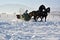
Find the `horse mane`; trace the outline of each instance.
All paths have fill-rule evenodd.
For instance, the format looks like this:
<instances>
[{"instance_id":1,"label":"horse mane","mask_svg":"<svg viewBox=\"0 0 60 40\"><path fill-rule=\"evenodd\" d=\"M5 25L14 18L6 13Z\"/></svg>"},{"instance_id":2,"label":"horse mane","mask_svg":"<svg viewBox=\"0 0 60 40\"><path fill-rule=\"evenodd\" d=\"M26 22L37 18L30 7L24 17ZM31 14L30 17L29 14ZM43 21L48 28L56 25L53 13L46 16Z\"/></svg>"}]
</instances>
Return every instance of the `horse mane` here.
<instances>
[{"instance_id":1,"label":"horse mane","mask_svg":"<svg viewBox=\"0 0 60 40\"><path fill-rule=\"evenodd\" d=\"M45 11L45 6L43 5L42 4L39 8L39 10L41 13L44 8Z\"/></svg>"}]
</instances>

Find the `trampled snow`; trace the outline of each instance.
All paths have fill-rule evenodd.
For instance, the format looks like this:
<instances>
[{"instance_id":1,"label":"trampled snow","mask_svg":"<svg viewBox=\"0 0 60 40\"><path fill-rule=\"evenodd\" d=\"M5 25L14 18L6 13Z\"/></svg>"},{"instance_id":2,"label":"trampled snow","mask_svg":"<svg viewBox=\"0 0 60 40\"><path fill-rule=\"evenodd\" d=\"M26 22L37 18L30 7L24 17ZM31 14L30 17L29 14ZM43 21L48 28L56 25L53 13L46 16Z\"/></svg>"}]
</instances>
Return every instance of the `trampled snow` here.
<instances>
[{"instance_id":1,"label":"trampled snow","mask_svg":"<svg viewBox=\"0 0 60 40\"><path fill-rule=\"evenodd\" d=\"M4 20L0 20L0 40L60 40L60 18L59 20L60 16L55 16L49 15L47 19L47 22L42 21L44 22L36 22L28 21L28 22L20 20L20 21L13 20L11 21Z\"/></svg>"}]
</instances>

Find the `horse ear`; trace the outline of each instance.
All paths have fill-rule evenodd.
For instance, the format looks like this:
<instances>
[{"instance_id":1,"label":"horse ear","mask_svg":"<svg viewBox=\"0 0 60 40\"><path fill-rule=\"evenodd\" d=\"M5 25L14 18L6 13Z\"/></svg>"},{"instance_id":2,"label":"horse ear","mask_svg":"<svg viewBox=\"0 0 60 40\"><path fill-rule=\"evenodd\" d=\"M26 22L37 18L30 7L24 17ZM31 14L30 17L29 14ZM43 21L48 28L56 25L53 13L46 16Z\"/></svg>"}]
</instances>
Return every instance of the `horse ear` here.
<instances>
[{"instance_id":1,"label":"horse ear","mask_svg":"<svg viewBox=\"0 0 60 40\"><path fill-rule=\"evenodd\" d=\"M48 13L50 13L50 7L48 7L47 10Z\"/></svg>"}]
</instances>

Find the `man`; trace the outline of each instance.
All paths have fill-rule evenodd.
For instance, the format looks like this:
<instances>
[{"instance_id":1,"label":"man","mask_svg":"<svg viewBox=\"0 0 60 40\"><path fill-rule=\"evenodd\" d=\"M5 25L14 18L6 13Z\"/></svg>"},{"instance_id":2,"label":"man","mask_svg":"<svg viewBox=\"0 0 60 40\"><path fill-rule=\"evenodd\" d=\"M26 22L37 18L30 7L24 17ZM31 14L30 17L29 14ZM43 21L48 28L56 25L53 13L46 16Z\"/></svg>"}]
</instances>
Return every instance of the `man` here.
<instances>
[{"instance_id":1,"label":"man","mask_svg":"<svg viewBox=\"0 0 60 40\"><path fill-rule=\"evenodd\" d=\"M27 9L22 16L23 17L25 21L29 21L31 18L27 12L29 11Z\"/></svg>"}]
</instances>

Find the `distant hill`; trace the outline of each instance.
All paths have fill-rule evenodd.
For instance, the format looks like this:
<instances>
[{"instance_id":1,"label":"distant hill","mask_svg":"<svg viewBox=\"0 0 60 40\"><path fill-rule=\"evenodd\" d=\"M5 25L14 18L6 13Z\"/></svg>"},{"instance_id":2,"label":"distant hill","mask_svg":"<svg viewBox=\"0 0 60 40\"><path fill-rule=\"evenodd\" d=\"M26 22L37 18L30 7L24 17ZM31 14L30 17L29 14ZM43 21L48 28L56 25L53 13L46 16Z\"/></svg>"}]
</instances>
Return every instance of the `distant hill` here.
<instances>
[{"instance_id":1,"label":"distant hill","mask_svg":"<svg viewBox=\"0 0 60 40\"><path fill-rule=\"evenodd\" d=\"M0 5L0 13L6 13L10 14L15 13L21 13L21 14L25 12L26 8L28 11L29 12L34 10L38 10L31 7L25 6L27 5L17 4L6 4L4 5ZM59 9L57 8L51 8L51 14L59 14L60 12L60 7Z\"/></svg>"},{"instance_id":2,"label":"distant hill","mask_svg":"<svg viewBox=\"0 0 60 40\"><path fill-rule=\"evenodd\" d=\"M18 4L8 4L4 5L0 5L0 13L23 13L27 8L30 12L31 8L29 7L24 5Z\"/></svg>"}]
</instances>

